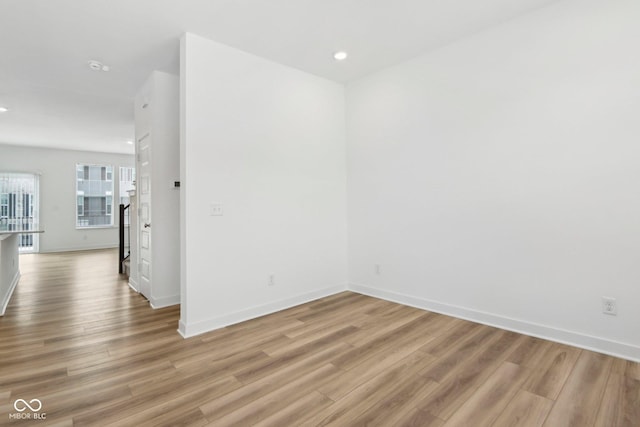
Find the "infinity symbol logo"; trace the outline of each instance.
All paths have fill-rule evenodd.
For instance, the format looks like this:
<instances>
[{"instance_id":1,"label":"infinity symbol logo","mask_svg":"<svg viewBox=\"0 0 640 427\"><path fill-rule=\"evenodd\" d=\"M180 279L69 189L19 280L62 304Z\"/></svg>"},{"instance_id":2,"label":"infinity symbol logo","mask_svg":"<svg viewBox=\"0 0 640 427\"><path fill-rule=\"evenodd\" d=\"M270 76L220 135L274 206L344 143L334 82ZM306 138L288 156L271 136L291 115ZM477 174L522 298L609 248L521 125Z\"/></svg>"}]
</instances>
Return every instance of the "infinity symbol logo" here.
<instances>
[{"instance_id":1,"label":"infinity symbol logo","mask_svg":"<svg viewBox=\"0 0 640 427\"><path fill-rule=\"evenodd\" d=\"M14 407L16 411L20 412L24 412L28 408L33 412L39 412L42 407L42 402L38 399L33 399L28 402L23 399L17 399L14 403Z\"/></svg>"}]
</instances>

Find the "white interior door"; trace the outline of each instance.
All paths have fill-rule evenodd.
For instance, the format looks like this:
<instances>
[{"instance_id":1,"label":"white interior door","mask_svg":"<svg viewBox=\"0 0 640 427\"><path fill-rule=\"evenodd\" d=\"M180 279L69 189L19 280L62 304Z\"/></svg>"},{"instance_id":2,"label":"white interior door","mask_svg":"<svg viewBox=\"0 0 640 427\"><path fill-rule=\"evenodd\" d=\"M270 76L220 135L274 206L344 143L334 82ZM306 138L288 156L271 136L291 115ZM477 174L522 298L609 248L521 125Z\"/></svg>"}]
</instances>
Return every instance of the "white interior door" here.
<instances>
[{"instance_id":1,"label":"white interior door","mask_svg":"<svg viewBox=\"0 0 640 427\"><path fill-rule=\"evenodd\" d=\"M151 296L151 285L152 281L151 272L152 259L151 242L152 237L151 218L151 136L150 132L146 132L137 140L138 148L138 169L137 173L138 185L137 183L139 196L138 201L139 211L138 215L139 243L139 265L140 293L144 295L149 300Z\"/></svg>"}]
</instances>

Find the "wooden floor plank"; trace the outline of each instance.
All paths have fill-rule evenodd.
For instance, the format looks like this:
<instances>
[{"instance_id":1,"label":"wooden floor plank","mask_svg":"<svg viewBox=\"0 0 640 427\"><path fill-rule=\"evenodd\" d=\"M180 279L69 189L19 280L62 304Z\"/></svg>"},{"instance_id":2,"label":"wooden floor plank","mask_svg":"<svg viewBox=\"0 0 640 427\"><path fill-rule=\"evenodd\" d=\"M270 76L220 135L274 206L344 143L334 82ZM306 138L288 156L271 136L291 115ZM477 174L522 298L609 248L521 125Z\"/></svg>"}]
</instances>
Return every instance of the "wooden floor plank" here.
<instances>
[{"instance_id":1,"label":"wooden floor plank","mask_svg":"<svg viewBox=\"0 0 640 427\"><path fill-rule=\"evenodd\" d=\"M332 400L321 394L315 391L301 397L283 409L255 424L256 427L278 427L295 425L308 418L312 417L317 413L334 403Z\"/></svg>"},{"instance_id":2,"label":"wooden floor plank","mask_svg":"<svg viewBox=\"0 0 640 427\"><path fill-rule=\"evenodd\" d=\"M612 373L609 378L595 424L596 426L609 427L630 427L639 425L637 422L640 418L640 380L618 374Z\"/></svg>"},{"instance_id":3,"label":"wooden floor plank","mask_svg":"<svg viewBox=\"0 0 640 427\"><path fill-rule=\"evenodd\" d=\"M373 339L365 344L355 348L331 362L342 370L348 370L385 351L390 350L395 346L404 341L411 340L421 340L428 341L429 337L422 332L423 326L434 319L432 313L426 313L421 316L399 327L395 330Z\"/></svg>"},{"instance_id":4,"label":"wooden floor plank","mask_svg":"<svg viewBox=\"0 0 640 427\"><path fill-rule=\"evenodd\" d=\"M251 405L245 405L233 411L228 413L224 417L219 417L220 413L212 413L210 412L206 415L209 420L214 421L209 425L216 426L228 426L253 425L282 410L294 402L300 397L312 392L314 387L318 384L322 384L337 378L340 373L339 369L330 364L325 364L310 372L303 376L291 380L280 387L264 395L253 401Z\"/></svg>"},{"instance_id":5,"label":"wooden floor plank","mask_svg":"<svg viewBox=\"0 0 640 427\"><path fill-rule=\"evenodd\" d=\"M538 366L539 363L546 350L553 343L542 339L534 337L526 337L521 343L509 356L506 361L528 367Z\"/></svg>"},{"instance_id":6,"label":"wooden floor plank","mask_svg":"<svg viewBox=\"0 0 640 427\"><path fill-rule=\"evenodd\" d=\"M590 426L594 424L608 380L613 358L600 354L586 351L582 351L560 395L556 401L544 425L548 427L565 426Z\"/></svg>"},{"instance_id":7,"label":"wooden floor plank","mask_svg":"<svg viewBox=\"0 0 640 427\"><path fill-rule=\"evenodd\" d=\"M234 377L225 377L217 381L208 381L196 383L191 387L165 394L158 399L154 399L154 406L146 405L137 411L129 412L127 417L122 417L120 413L112 418L117 424L136 426L141 424L153 426L158 425L165 425L169 426L187 423L183 425L205 425L210 423L199 408L200 405L236 389L242 386ZM191 419L182 419L183 415ZM103 423L100 419L96 424ZM149 400L153 399L149 396Z\"/></svg>"},{"instance_id":8,"label":"wooden floor plank","mask_svg":"<svg viewBox=\"0 0 640 427\"><path fill-rule=\"evenodd\" d=\"M521 390L509 403L505 409L491 426L494 427L511 427L515 426L522 427L538 427L542 426L553 405L553 400L542 397L524 390Z\"/></svg>"},{"instance_id":9,"label":"wooden floor plank","mask_svg":"<svg viewBox=\"0 0 640 427\"><path fill-rule=\"evenodd\" d=\"M456 371L455 368L467 361L475 358L474 354L487 348L505 332L494 328L484 327L476 331L476 333L472 334L458 346L438 359L437 363L433 364L431 368L422 374L438 382L442 382L447 376Z\"/></svg>"},{"instance_id":10,"label":"wooden floor plank","mask_svg":"<svg viewBox=\"0 0 640 427\"><path fill-rule=\"evenodd\" d=\"M414 409L403 414L399 418L396 422L395 427L442 427L446 422L432 415L427 412L419 410L414 408Z\"/></svg>"},{"instance_id":11,"label":"wooden floor plank","mask_svg":"<svg viewBox=\"0 0 640 427\"><path fill-rule=\"evenodd\" d=\"M518 391L521 385L526 379L530 373L528 368L508 362L504 362L488 379L485 383L476 390L470 397L445 423L445 427L452 426L461 426L465 425L477 427L491 426Z\"/></svg>"},{"instance_id":12,"label":"wooden floor plank","mask_svg":"<svg viewBox=\"0 0 640 427\"><path fill-rule=\"evenodd\" d=\"M407 341L394 347L388 351L380 353L342 374L340 381L332 382L325 385L319 389L320 392L336 401L340 399L362 384L386 370L417 351L423 345L421 341ZM425 353L418 353L424 358L435 360L435 358Z\"/></svg>"},{"instance_id":13,"label":"wooden floor plank","mask_svg":"<svg viewBox=\"0 0 640 427\"><path fill-rule=\"evenodd\" d=\"M418 372L433 363L433 358L427 357L422 352L415 352L388 369L384 371L375 377L357 387L351 392L323 411L310 420L306 420L302 425L309 426L320 426L329 425L334 426L351 425L359 417L376 406L376 404L392 395L408 381L416 377Z\"/></svg>"},{"instance_id":14,"label":"wooden floor plank","mask_svg":"<svg viewBox=\"0 0 640 427\"><path fill-rule=\"evenodd\" d=\"M257 380L219 398L203 404L200 408L208 419L213 420L246 406L265 395L287 384L291 379L304 375L320 366L327 364L335 355L351 347L344 343L335 343L334 345L314 354L310 354L307 358L299 360L295 363L282 367L276 372ZM322 387L323 382L317 386Z\"/></svg>"},{"instance_id":15,"label":"wooden floor plank","mask_svg":"<svg viewBox=\"0 0 640 427\"><path fill-rule=\"evenodd\" d=\"M450 328L446 334L442 334L435 339L424 345L421 350L434 356L439 357L451 351L456 346L467 339L470 334L483 328L482 325L470 322L458 321Z\"/></svg>"},{"instance_id":16,"label":"wooden floor plank","mask_svg":"<svg viewBox=\"0 0 640 427\"><path fill-rule=\"evenodd\" d=\"M510 352L511 348L517 346L519 342L516 334L506 331L502 331L497 340L469 359L460 364L447 375L439 388L417 404L418 408L441 419L447 420L458 410L481 384L494 372ZM437 366L441 361L441 357L434 362L433 366ZM429 371L425 371L422 375L429 375Z\"/></svg>"},{"instance_id":17,"label":"wooden floor plank","mask_svg":"<svg viewBox=\"0 0 640 427\"><path fill-rule=\"evenodd\" d=\"M621 375L640 380L640 363L621 359L616 358L613 362L612 369L612 373Z\"/></svg>"},{"instance_id":18,"label":"wooden floor plank","mask_svg":"<svg viewBox=\"0 0 640 427\"><path fill-rule=\"evenodd\" d=\"M374 407L360 415L349 423L353 426L384 426L395 425L403 418L403 414L409 412L415 407L415 403L423 398L437 388L438 384L432 380L419 375L408 378L396 387L389 390L387 396L377 402Z\"/></svg>"},{"instance_id":19,"label":"wooden floor plank","mask_svg":"<svg viewBox=\"0 0 640 427\"><path fill-rule=\"evenodd\" d=\"M522 388L540 396L555 400L559 394L565 382L572 370L580 354L580 350L566 345L554 343L548 347L537 365L538 369L532 374Z\"/></svg>"}]
</instances>

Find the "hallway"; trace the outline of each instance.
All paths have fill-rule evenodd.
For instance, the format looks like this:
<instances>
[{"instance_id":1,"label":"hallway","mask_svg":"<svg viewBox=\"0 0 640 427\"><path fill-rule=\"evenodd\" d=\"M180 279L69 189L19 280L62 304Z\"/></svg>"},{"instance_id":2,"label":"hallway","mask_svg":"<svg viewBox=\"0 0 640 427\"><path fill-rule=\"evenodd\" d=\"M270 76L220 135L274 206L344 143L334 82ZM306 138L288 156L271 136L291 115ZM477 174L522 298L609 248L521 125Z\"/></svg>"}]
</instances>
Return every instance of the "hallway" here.
<instances>
[{"instance_id":1,"label":"hallway","mask_svg":"<svg viewBox=\"0 0 640 427\"><path fill-rule=\"evenodd\" d=\"M179 314L179 306L158 310L151 309L145 299L131 290L126 282L117 272L117 250L110 250L22 255L20 259L21 278L4 317L0 318L0 415L0 426L7 422L7 413L14 413L13 402L17 398L41 400L47 421L68 421L64 425L72 425L71 417L93 411L97 408L129 400L132 396L127 386L133 379L165 372L170 365L166 360L158 361L158 350L186 344L176 331Z\"/></svg>"}]
</instances>

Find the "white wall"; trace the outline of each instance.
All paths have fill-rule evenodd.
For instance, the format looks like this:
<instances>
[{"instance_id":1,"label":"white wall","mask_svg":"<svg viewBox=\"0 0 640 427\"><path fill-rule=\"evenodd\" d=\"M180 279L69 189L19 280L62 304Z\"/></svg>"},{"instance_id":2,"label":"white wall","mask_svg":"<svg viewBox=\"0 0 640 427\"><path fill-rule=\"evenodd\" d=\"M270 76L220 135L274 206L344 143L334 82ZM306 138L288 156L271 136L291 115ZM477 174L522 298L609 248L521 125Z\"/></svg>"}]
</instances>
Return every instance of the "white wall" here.
<instances>
[{"instance_id":1,"label":"white wall","mask_svg":"<svg viewBox=\"0 0 640 427\"><path fill-rule=\"evenodd\" d=\"M269 312L335 292L346 288L346 207L344 91L342 86L188 33L182 40L181 78L182 116L181 160L182 188L182 311L180 329L184 335L191 335ZM224 216L209 216L210 204L223 204ZM269 274L275 274L275 286L268 286Z\"/></svg>"},{"instance_id":2,"label":"white wall","mask_svg":"<svg viewBox=\"0 0 640 427\"><path fill-rule=\"evenodd\" d=\"M18 235L0 235L0 316L4 315L7 306L14 290L17 285L20 276L19 269Z\"/></svg>"},{"instance_id":3,"label":"white wall","mask_svg":"<svg viewBox=\"0 0 640 427\"><path fill-rule=\"evenodd\" d=\"M640 360L640 69L640 2L630 0L600 1L568 0L355 82L347 87L349 238L349 275L352 289L395 300ZM618 317L601 314L601 296L617 297ZM380 275L374 273L374 264L380 264Z\"/></svg>"},{"instance_id":4,"label":"white wall","mask_svg":"<svg viewBox=\"0 0 640 427\"><path fill-rule=\"evenodd\" d=\"M134 156L130 155L37 148L31 148L0 144L0 171L36 173L40 174L40 228L46 231L40 237L40 252L51 252L103 248L118 247L117 208L114 212L114 227L94 229L76 229L76 163L114 165L114 195L119 194L119 166L134 167Z\"/></svg>"}]
</instances>

